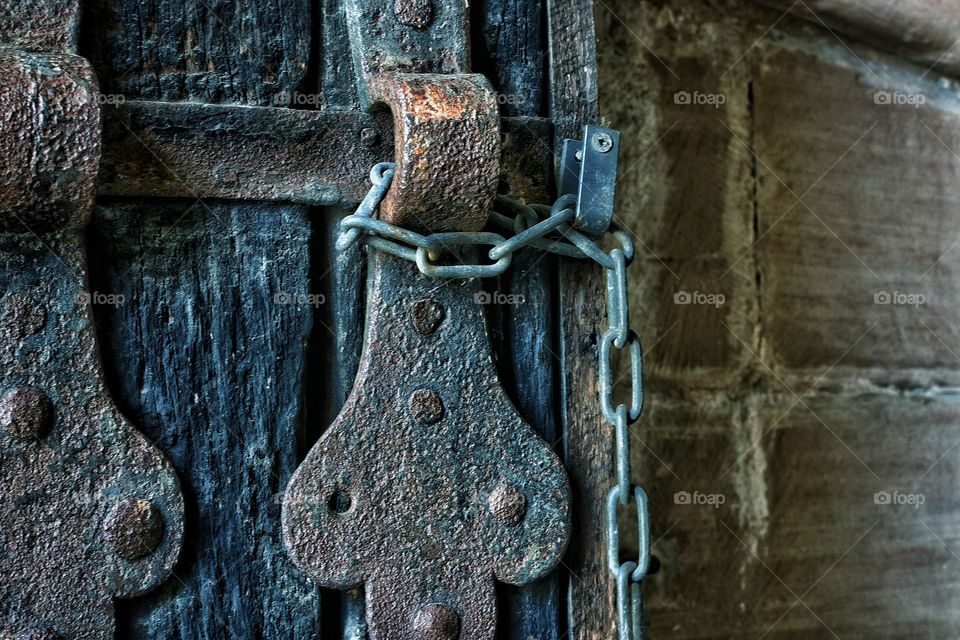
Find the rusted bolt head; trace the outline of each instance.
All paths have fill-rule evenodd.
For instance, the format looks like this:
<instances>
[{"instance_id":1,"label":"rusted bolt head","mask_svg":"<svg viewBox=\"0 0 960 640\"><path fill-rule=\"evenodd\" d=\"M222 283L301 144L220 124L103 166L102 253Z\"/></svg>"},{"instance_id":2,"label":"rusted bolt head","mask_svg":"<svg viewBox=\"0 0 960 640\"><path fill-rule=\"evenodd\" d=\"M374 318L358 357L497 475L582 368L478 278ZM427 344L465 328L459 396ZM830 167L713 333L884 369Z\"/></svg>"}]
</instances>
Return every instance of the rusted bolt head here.
<instances>
[{"instance_id":1,"label":"rusted bolt head","mask_svg":"<svg viewBox=\"0 0 960 640\"><path fill-rule=\"evenodd\" d=\"M40 629L36 628L22 632L16 636L16 640L62 640L62 636L61 636L49 628Z\"/></svg>"},{"instance_id":2,"label":"rusted bolt head","mask_svg":"<svg viewBox=\"0 0 960 640\"><path fill-rule=\"evenodd\" d=\"M108 514L103 526L107 542L114 552L121 557L128 560L136 560L144 557L155 551L163 537L164 525L162 516L157 508L147 500L135 498L126 498L115 505Z\"/></svg>"},{"instance_id":3,"label":"rusted bolt head","mask_svg":"<svg viewBox=\"0 0 960 640\"><path fill-rule=\"evenodd\" d=\"M428 389L418 389L411 394L409 401L409 408L414 417L417 421L429 424L433 424L441 420L444 414L444 408L442 400L436 392Z\"/></svg>"},{"instance_id":4,"label":"rusted bolt head","mask_svg":"<svg viewBox=\"0 0 960 640\"><path fill-rule=\"evenodd\" d=\"M445 311L443 307L435 301L431 299L424 299L416 302L413 307L411 315L414 326L417 331L424 335L432 334L439 326L445 317Z\"/></svg>"},{"instance_id":5,"label":"rusted bolt head","mask_svg":"<svg viewBox=\"0 0 960 640\"><path fill-rule=\"evenodd\" d=\"M369 147L375 145L379 139L379 135L376 129L369 127L363 127L360 132L360 139L363 144Z\"/></svg>"},{"instance_id":6,"label":"rusted bolt head","mask_svg":"<svg viewBox=\"0 0 960 640\"><path fill-rule=\"evenodd\" d=\"M591 139L591 144L595 150L601 153L609 152L613 147L613 141L610 135L606 133L595 133Z\"/></svg>"},{"instance_id":7,"label":"rusted bolt head","mask_svg":"<svg viewBox=\"0 0 960 640\"><path fill-rule=\"evenodd\" d=\"M527 502L525 494L513 485L501 484L491 493L488 499L488 507L491 514L499 521L509 526L515 526L523 520L527 509Z\"/></svg>"},{"instance_id":8,"label":"rusted bolt head","mask_svg":"<svg viewBox=\"0 0 960 640\"><path fill-rule=\"evenodd\" d=\"M434 603L424 606L418 613L414 623L416 635L420 640L455 640L459 637L460 629L460 622L458 614L450 607L444 604Z\"/></svg>"},{"instance_id":9,"label":"rusted bolt head","mask_svg":"<svg viewBox=\"0 0 960 640\"><path fill-rule=\"evenodd\" d=\"M44 393L31 387L19 387L7 391L0 399L0 425L12 436L23 439L28 439L42 436L46 431L50 423L51 409L50 402Z\"/></svg>"},{"instance_id":10,"label":"rusted bolt head","mask_svg":"<svg viewBox=\"0 0 960 640\"><path fill-rule=\"evenodd\" d=\"M10 332L14 337L21 338L37 333L46 322L46 312L43 307L35 303L23 294L10 294L4 301L2 319L4 329Z\"/></svg>"}]
</instances>

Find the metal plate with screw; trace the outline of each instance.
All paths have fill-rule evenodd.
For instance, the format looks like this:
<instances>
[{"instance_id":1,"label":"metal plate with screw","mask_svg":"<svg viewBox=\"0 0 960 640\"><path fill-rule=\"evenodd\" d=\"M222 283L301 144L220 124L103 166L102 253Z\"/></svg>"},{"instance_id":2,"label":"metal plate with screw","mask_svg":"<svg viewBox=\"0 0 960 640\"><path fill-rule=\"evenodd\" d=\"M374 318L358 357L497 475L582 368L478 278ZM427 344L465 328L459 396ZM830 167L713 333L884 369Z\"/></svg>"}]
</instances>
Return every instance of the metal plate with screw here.
<instances>
[{"instance_id":1,"label":"metal plate with screw","mask_svg":"<svg viewBox=\"0 0 960 640\"><path fill-rule=\"evenodd\" d=\"M589 125L585 127L583 140L565 140L561 162L560 194L576 194L576 214L574 224L576 228L593 237L598 237L608 229L612 221L620 146L620 132L595 125Z\"/></svg>"}]
</instances>

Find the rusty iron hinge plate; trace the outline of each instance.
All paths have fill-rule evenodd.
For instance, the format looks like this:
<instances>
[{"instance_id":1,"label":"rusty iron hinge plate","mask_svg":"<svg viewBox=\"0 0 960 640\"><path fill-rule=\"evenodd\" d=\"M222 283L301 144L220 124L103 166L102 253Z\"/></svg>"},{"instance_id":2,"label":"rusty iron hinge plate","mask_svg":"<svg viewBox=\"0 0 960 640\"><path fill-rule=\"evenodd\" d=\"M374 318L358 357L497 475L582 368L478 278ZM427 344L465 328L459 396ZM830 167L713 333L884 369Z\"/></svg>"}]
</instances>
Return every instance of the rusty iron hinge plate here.
<instances>
[{"instance_id":1,"label":"rusty iron hinge plate","mask_svg":"<svg viewBox=\"0 0 960 640\"><path fill-rule=\"evenodd\" d=\"M420 638L479 640L493 638L496 621L494 578L513 584L525 584L549 572L558 563L570 535L570 486L559 459L521 418L501 388L490 356L482 307L476 303L477 281L438 281L419 274L415 266L392 256L375 253L371 258L371 278L365 350L354 389L340 415L313 448L286 488L283 512L284 537L294 561L319 585L344 589L365 583L371 638L398 640Z\"/></svg>"},{"instance_id":2,"label":"rusty iron hinge plate","mask_svg":"<svg viewBox=\"0 0 960 640\"><path fill-rule=\"evenodd\" d=\"M4 47L0 53L0 153L0 433L0 639L113 639L114 633L113 598L136 596L156 586L170 574L180 549L183 524L183 501L176 476L164 456L120 414L106 389L96 344L87 282L84 231L93 204L100 151L100 123L96 81L86 60L68 53L28 53Z\"/></svg>"}]
</instances>

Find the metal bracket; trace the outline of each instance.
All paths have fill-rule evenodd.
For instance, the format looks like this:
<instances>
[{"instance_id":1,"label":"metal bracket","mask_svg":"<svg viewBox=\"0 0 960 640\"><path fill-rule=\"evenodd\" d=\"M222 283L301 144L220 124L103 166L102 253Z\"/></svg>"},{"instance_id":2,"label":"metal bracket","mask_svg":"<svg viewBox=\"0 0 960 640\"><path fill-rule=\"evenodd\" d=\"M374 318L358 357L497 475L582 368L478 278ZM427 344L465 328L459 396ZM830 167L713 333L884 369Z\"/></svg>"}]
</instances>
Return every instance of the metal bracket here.
<instances>
[{"instance_id":1,"label":"metal bracket","mask_svg":"<svg viewBox=\"0 0 960 640\"><path fill-rule=\"evenodd\" d=\"M284 538L295 563L320 585L344 589L365 583L370 634L373 639L491 640L497 623L494 578L513 584L526 584L556 567L570 535L570 486L559 459L518 414L500 387L489 350L477 281L438 281L419 274L413 264L377 251L371 255L371 289L364 354L353 391L339 416L310 452L286 489L283 510Z\"/></svg>"},{"instance_id":2,"label":"metal bracket","mask_svg":"<svg viewBox=\"0 0 960 640\"><path fill-rule=\"evenodd\" d=\"M93 204L100 153L100 119L96 82L90 65L81 57L64 53L30 53L0 47L0 177L0 420L0 638L60 638L113 639L114 633L113 598L136 596L158 585L170 574L180 549L183 524L183 501L175 473L166 459L120 413L109 397L99 360L87 284L84 230Z\"/></svg>"},{"instance_id":3,"label":"metal bracket","mask_svg":"<svg viewBox=\"0 0 960 640\"><path fill-rule=\"evenodd\" d=\"M559 195L576 195L574 227L593 237L599 237L608 229L612 221L620 144L620 135L618 131L594 125L585 126L583 140L566 139L563 144Z\"/></svg>"}]
</instances>

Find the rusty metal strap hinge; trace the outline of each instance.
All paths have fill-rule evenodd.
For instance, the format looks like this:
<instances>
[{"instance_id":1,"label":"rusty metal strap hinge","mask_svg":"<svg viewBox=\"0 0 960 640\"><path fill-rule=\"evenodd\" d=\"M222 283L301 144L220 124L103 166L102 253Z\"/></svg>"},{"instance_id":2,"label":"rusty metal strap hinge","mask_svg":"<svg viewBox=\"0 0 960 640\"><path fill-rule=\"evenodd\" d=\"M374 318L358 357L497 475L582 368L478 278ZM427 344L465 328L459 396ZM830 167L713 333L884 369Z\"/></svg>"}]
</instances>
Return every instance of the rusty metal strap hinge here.
<instances>
[{"instance_id":1,"label":"rusty metal strap hinge","mask_svg":"<svg viewBox=\"0 0 960 640\"><path fill-rule=\"evenodd\" d=\"M437 639L492 640L496 623L495 579L515 584L528 583L557 566L570 534L570 486L559 459L517 413L500 386L490 354L482 309L473 301L480 288L474 283L441 285L401 259L383 252L372 252L364 352L355 385L341 413L310 452L286 489L283 512L284 539L295 562L318 584L340 588L365 586L367 623L372 640ZM450 237L444 232L478 232L486 225L500 178L500 122L495 95L486 77L467 73L466 3L461 1L395 0L392 12L375 0L347 0L346 9L353 53L363 96L371 108L390 108L395 128L395 163L377 201L382 225Z\"/></svg>"},{"instance_id":2,"label":"rusty metal strap hinge","mask_svg":"<svg viewBox=\"0 0 960 640\"><path fill-rule=\"evenodd\" d=\"M100 365L87 285L84 229L93 206L101 144L97 83L88 61L74 54L79 7L77 1L0 0L0 165L0 441L0 636L3 640L110 639L114 638L113 598L136 596L156 586L170 574L180 549L183 524L183 502L177 478L167 460L121 414L109 396Z\"/></svg>"}]
</instances>

